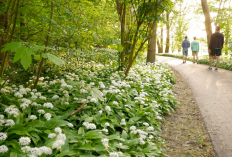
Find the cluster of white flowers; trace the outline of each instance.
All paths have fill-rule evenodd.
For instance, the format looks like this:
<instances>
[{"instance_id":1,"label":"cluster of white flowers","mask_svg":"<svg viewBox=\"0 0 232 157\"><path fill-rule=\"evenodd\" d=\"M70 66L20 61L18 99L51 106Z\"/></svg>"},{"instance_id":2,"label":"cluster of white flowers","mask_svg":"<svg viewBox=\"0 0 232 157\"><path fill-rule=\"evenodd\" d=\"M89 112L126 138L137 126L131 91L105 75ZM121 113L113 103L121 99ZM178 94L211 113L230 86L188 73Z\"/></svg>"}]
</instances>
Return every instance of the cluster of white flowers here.
<instances>
[{"instance_id":1,"label":"cluster of white flowers","mask_svg":"<svg viewBox=\"0 0 232 157\"><path fill-rule=\"evenodd\" d=\"M71 123L69 123L68 125L69 127L73 127L75 126Z\"/></svg>"},{"instance_id":2,"label":"cluster of white flowers","mask_svg":"<svg viewBox=\"0 0 232 157\"><path fill-rule=\"evenodd\" d=\"M151 126L147 128L147 131L150 132L154 131L154 128Z\"/></svg>"},{"instance_id":3,"label":"cluster of white flowers","mask_svg":"<svg viewBox=\"0 0 232 157\"><path fill-rule=\"evenodd\" d=\"M83 124L87 129L91 129L92 130L96 129L96 125L92 123L86 122L83 123Z\"/></svg>"},{"instance_id":4,"label":"cluster of white flowers","mask_svg":"<svg viewBox=\"0 0 232 157\"><path fill-rule=\"evenodd\" d=\"M121 121L120 125L126 125L126 120L125 119L121 119Z\"/></svg>"},{"instance_id":5,"label":"cluster of white flowers","mask_svg":"<svg viewBox=\"0 0 232 157\"><path fill-rule=\"evenodd\" d=\"M33 115L32 116L31 114L30 119L35 120L37 119L37 116Z\"/></svg>"},{"instance_id":6,"label":"cluster of white flowers","mask_svg":"<svg viewBox=\"0 0 232 157\"><path fill-rule=\"evenodd\" d=\"M80 94L84 94L89 92L88 91L84 89L80 89Z\"/></svg>"},{"instance_id":7,"label":"cluster of white flowers","mask_svg":"<svg viewBox=\"0 0 232 157\"><path fill-rule=\"evenodd\" d=\"M103 82L99 82L100 89L101 88L103 89L106 88Z\"/></svg>"},{"instance_id":8,"label":"cluster of white flowers","mask_svg":"<svg viewBox=\"0 0 232 157\"><path fill-rule=\"evenodd\" d=\"M105 124L106 127L110 126L110 125L107 121Z\"/></svg>"},{"instance_id":9,"label":"cluster of white flowers","mask_svg":"<svg viewBox=\"0 0 232 157\"><path fill-rule=\"evenodd\" d=\"M37 112L40 114L45 114L45 111L43 109L39 109Z\"/></svg>"},{"instance_id":10,"label":"cluster of white flowers","mask_svg":"<svg viewBox=\"0 0 232 157\"><path fill-rule=\"evenodd\" d=\"M99 100L95 98L91 98L90 101L91 102L97 103L98 101Z\"/></svg>"},{"instance_id":11,"label":"cluster of white flowers","mask_svg":"<svg viewBox=\"0 0 232 157\"><path fill-rule=\"evenodd\" d=\"M45 115L44 113L44 117L48 120L50 120L52 116L50 113L46 113Z\"/></svg>"},{"instance_id":12,"label":"cluster of white flowers","mask_svg":"<svg viewBox=\"0 0 232 157\"><path fill-rule=\"evenodd\" d=\"M0 132L0 141L5 141L7 138L7 134L2 132Z\"/></svg>"},{"instance_id":13,"label":"cluster of white flowers","mask_svg":"<svg viewBox=\"0 0 232 157\"><path fill-rule=\"evenodd\" d=\"M47 108L51 108L52 109L53 108L53 104L49 102L46 103L45 104L44 102L43 107Z\"/></svg>"},{"instance_id":14,"label":"cluster of white flowers","mask_svg":"<svg viewBox=\"0 0 232 157\"><path fill-rule=\"evenodd\" d=\"M109 147L108 142L109 144L109 140L107 139L103 139L101 140L102 144L106 147Z\"/></svg>"},{"instance_id":15,"label":"cluster of white flowers","mask_svg":"<svg viewBox=\"0 0 232 157\"><path fill-rule=\"evenodd\" d=\"M8 152L8 147L5 145L1 145L0 148L0 153L4 153Z\"/></svg>"},{"instance_id":16,"label":"cluster of white flowers","mask_svg":"<svg viewBox=\"0 0 232 157\"><path fill-rule=\"evenodd\" d=\"M5 122L5 126L10 126L11 128L14 124L15 126L15 122L11 119L7 119Z\"/></svg>"},{"instance_id":17,"label":"cluster of white flowers","mask_svg":"<svg viewBox=\"0 0 232 157\"><path fill-rule=\"evenodd\" d=\"M110 157L119 157L118 153L114 152L111 152L109 153Z\"/></svg>"},{"instance_id":18,"label":"cluster of white flowers","mask_svg":"<svg viewBox=\"0 0 232 157\"><path fill-rule=\"evenodd\" d=\"M28 137L21 137L19 140L19 144L23 146L25 146L31 143L31 139Z\"/></svg>"},{"instance_id":19,"label":"cluster of white flowers","mask_svg":"<svg viewBox=\"0 0 232 157\"><path fill-rule=\"evenodd\" d=\"M37 147L32 148L29 146L25 146L21 148L22 152L28 154L29 156L30 157L37 157L43 155L41 154L50 155L52 154L52 149L48 147L45 146L37 148Z\"/></svg>"},{"instance_id":20,"label":"cluster of white flowers","mask_svg":"<svg viewBox=\"0 0 232 157\"><path fill-rule=\"evenodd\" d=\"M59 96L58 95L55 95L51 98L55 100L59 99Z\"/></svg>"},{"instance_id":21,"label":"cluster of white flowers","mask_svg":"<svg viewBox=\"0 0 232 157\"><path fill-rule=\"evenodd\" d=\"M10 115L14 115L12 116L17 117L19 114L19 109L14 105L13 105L9 106L9 107L5 109L5 112ZM5 117L1 118L2 119Z\"/></svg>"},{"instance_id":22,"label":"cluster of white flowers","mask_svg":"<svg viewBox=\"0 0 232 157\"><path fill-rule=\"evenodd\" d=\"M108 129L104 129L106 128L102 129L102 131L108 133Z\"/></svg>"},{"instance_id":23,"label":"cluster of white flowers","mask_svg":"<svg viewBox=\"0 0 232 157\"><path fill-rule=\"evenodd\" d=\"M113 105L118 105L118 102L117 101L113 101Z\"/></svg>"},{"instance_id":24,"label":"cluster of white flowers","mask_svg":"<svg viewBox=\"0 0 232 157\"><path fill-rule=\"evenodd\" d=\"M48 138L55 138L56 136L56 139L53 144L52 147L52 149L56 149L60 150L62 145L66 144L65 143L66 137L66 135L62 133L62 129L59 127L57 127L53 130L57 133L50 133L48 136Z\"/></svg>"},{"instance_id":25,"label":"cluster of white flowers","mask_svg":"<svg viewBox=\"0 0 232 157\"><path fill-rule=\"evenodd\" d=\"M106 111L110 112L111 110L110 106L106 106L105 109Z\"/></svg>"},{"instance_id":26,"label":"cluster of white flowers","mask_svg":"<svg viewBox=\"0 0 232 157\"><path fill-rule=\"evenodd\" d=\"M101 109L99 112L100 116L103 112Z\"/></svg>"},{"instance_id":27,"label":"cluster of white flowers","mask_svg":"<svg viewBox=\"0 0 232 157\"><path fill-rule=\"evenodd\" d=\"M146 122L145 122L142 124L148 127L150 125Z\"/></svg>"}]
</instances>

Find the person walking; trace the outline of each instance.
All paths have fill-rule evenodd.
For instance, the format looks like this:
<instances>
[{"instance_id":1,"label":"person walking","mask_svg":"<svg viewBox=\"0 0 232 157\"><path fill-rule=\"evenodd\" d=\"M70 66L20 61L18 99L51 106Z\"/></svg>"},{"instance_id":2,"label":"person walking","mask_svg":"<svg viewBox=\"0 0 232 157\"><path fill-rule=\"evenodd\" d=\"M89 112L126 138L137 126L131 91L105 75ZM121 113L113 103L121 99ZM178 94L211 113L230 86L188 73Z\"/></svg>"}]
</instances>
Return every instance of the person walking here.
<instances>
[{"instance_id":1,"label":"person walking","mask_svg":"<svg viewBox=\"0 0 232 157\"><path fill-rule=\"evenodd\" d=\"M214 57L216 54L216 59L217 59L215 71L218 71L218 67L220 62L220 57L221 53L224 43L224 36L221 32L220 34L220 28L221 27L217 26L216 27L215 33L211 35L209 47L209 55L210 65L209 65L210 67L205 70L212 70L213 55Z\"/></svg>"},{"instance_id":2,"label":"person walking","mask_svg":"<svg viewBox=\"0 0 232 157\"><path fill-rule=\"evenodd\" d=\"M188 48L190 47L190 43L187 39L187 36L185 36L185 40L182 42L183 54L183 63L186 63L187 58L188 54Z\"/></svg>"},{"instance_id":3,"label":"person walking","mask_svg":"<svg viewBox=\"0 0 232 157\"><path fill-rule=\"evenodd\" d=\"M191 47L193 59L194 62L193 62L195 65L195 58L196 56L197 63L198 65L198 57L199 47L199 43L196 39L196 37L193 37L194 41L191 42Z\"/></svg>"}]
</instances>

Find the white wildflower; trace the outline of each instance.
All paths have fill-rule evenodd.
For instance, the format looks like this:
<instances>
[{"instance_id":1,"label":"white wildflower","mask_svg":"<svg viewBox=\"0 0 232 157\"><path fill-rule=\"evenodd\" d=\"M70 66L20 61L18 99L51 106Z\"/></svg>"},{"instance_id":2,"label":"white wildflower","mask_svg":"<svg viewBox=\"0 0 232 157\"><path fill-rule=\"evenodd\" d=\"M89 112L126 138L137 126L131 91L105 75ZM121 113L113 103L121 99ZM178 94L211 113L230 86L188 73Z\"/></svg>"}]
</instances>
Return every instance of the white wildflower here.
<instances>
[{"instance_id":1,"label":"white wildflower","mask_svg":"<svg viewBox=\"0 0 232 157\"><path fill-rule=\"evenodd\" d=\"M146 126L147 126L148 128L149 124L145 122L145 123L142 124Z\"/></svg>"},{"instance_id":2,"label":"white wildflower","mask_svg":"<svg viewBox=\"0 0 232 157\"><path fill-rule=\"evenodd\" d=\"M145 143L145 142L141 137L140 139L140 145L144 145Z\"/></svg>"},{"instance_id":3,"label":"white wildflower","mask_svg":"<svg viewBox=\"0 0 232 157\"><path fill-rule=\"evenodd\" d=\"M41 151L42 152L47 155L51 155L52 153L52 149L48 147L44 146L39 148Z\"/></svg>"},{"instance_id":4,"label":"white wildflower","mask_svg":"<svg viewBox=\"0 0 232 157\"><path fill-rule=\"evenodd\" d=\"M125 119L122 119L120 125L126 125L126 123Z\"/></svg>"},{"instance_id":5,"label":"white wildflower","mask_svg":"<svg viewBox=\"0 0 232 157\"><path fill-rule=\"evenodd\" d=\"M136 130L136 126L132 126L131 125L130 130Z\"/></svg>"},{"instance_id":6,"label":"white wildflower","mask_svg":"<svg viewBox=\"0 0 232 157\"><path fill-rule=\"evenodd\" d=\"M110 152L110 155L109 153L110 157L119 157L118 153L114 152Z\"/></svg>"},{"instance_id":7,"label":"white wildflower","mask_svg":"<svg viewBox=\"0 0 232 157\"><path fill-rule=\"evenodd\" d=\"M45 104L44 102L43 107L47 108L51 108L52 109L53 108L53 104L49 102L46 103Z\"/></svg>"},{"instance_id":8,"label":"white wildflower","mask_svg":"<svg viewBox=\"0 0 232 157\"><path fill-rule=\"evenodd\" d=\"M15 122L11 119L9 119L5 121L5 126L10 126L11 128L14 124L15 126Z\"/></svg>"},{"instance_id":9,"label":"white wildflower","mask_svg":"<svg viewBox=\"0 0 232 157\"><path fill-rule=\"evenodd\" d=\"M90 101L91 102L97 103L99 101L95 98L91 98Z\"/></svg>"},{"instance_id":10,"label":"white wildflower","mask_svg":"<svg viewBox=\"0 0 232 157\"><path fill-rule=\"evenodd\" d=\"M0 148L0 153L6 153L8 151L8 147L5 145L1 145Z\"/></svg>"},{"instance_id":11,"label":"white wildflower","mask_svg":"<svg viewBox=\"0 0 232 157\"><path fill-rule=\"evenodd\" d=\"M58 95L55 95L51 98L55 100L59 99L59 96Z\"/></svg>"},{"instance_id":12,"label":"white wildflower","mask_svg":"<svg viewBox=\"0 0 232 157\"><path fill-rule=\"evenodd\" d=\"M7 134L2 132L0 132L0 141L5 141L7 138Z\"/></svg>"},{"instance_id":13,"label":"white wildflower","mask_svg":"<svg viewBox=\"0 0 232 157\"><path fill-rule=\"evenodd\" d=\"M107 122L108 123L105 123L106 128L107 127L111 125Z\"/></svg>"},{"instance_id":14,"label":"white wildflower","mask_svg":"<svg viewBox=\"0 0 232 157\"><path fill-rule=\"evenodd\" d=\"M69 123L68 125L69 127L73 127L75 126L71 123Z\"/></svg>"},{"instance_id":15,"label":"white wildflower","mask_svg":"<svg viewBox=\"0 0 232 157\"><path fill-rule=\"evenodd\" d=\"M50 113L46 113L45 115L44 113L44 117L48 120L50 120L52 116L51 115Z\"/></svg>"},{"instance_id":16,"label":"white wildflower","mask_svg":"<svg viewBox=\"0 0 232 157\"><path fill-rule=\"evenodd\" d=\"M0 114L0 119L4 119L4 115Z\"/></svg>"},{"instance_id":17,"label":"white wildflower","mask_svg":"<svg viewBox=\"0 0 232 157\"><path fill-rule=\"evenodd\" d=\"M102 129L102 131L108 133L108 129Z\"/></svg>"},{"instance_id":18,"label":"white wildflower","mask_svg":"<svg viewBox=\"0 0 232 157\"><path fill-rule=\"evenodd\" d=\"M62 133L62 129L59 127L57 127L53 130L55 130L55 132L60 133L58 134Z\"/></svg>"},{"instance_id":19,"label":"white wildflower","mask_svg":"<svg viewBox=\"0 0 232 157\"><path fill-rule=\"evenodd\" d=\"M35 120L37 119L37 116L33 115L32 116L31 114L30 119Z\"/></svg>"},{"instance_id":20,"label":"white wildflower","mask_svg":"<svg viewBox=\"0 0 232 157\"><path fill-rule=\"evenodd\" d=\"M111 110L110 106L106 106L105 109L105 110L110 112Z\"/></svg>"},{"instance_id":21,"label":"white wildflower","mask_svg":"<svg viewBox=\"0 0 232 157\"><path fill-rule=\"evenodd\" d=\"M31 143L31 139L28 137L21 137L19 140L19 144L23 146L27 145Z\"/></svg>"},{"instance_id":22,"label":"white wildflower","mask_svg":"<svg viewBox=\"0 0 232 157\"><path fill-rule=\"evenodd\" d=\"M106 147L109 147L108 142L109 144L109 140L107 139L103 139L101 140L102 144Z\"/></svg>"},{"instance_id":23,"label":"white wildflower","mask_svg":"<svg viewBox=\"0 0 232 157\"><path fill-rule=\"evenodd\" d=\"M101 109L99 112L100 116L101 115L103 111Z\"/></svg>"},{"instance_id":24,"label":"white wildflower","mask_svg":"<svg viewBox=\"0 0 232 157\"><path fill-rule=\"evenodd\" d=\"M148 133L149 132L154 131L154 128L151 126L147 128Z\"/></svg>"},{"instance_id":25,"label":"white wildflower","mask_svg":"<svg viewBox=\"0 0 232 157\"><path fill-rule=\"evenodd\" d=\"M45 114L45 111L42 109L41 109L37 111L39 114Z\"/></svg>"},{"instance_id":26,"label":"white wildflower","mask_svg":"<svg viewBox=\"0 0 232 157\"><path fill-rule=\"evenodd\" d=\"M118 105L118 102L117 101L113 101L113 105Z\"/></svg>"},{"instance_id":27,"label":"white wildflower","mask_svg":"<svg viewBox=\"0 0 232 157\"><path fill-rule=\"evenodd\" d=\"M53 138L57 136L55 133L50 133L48 136L48 138Z\"/></svg>"}]
</instances>

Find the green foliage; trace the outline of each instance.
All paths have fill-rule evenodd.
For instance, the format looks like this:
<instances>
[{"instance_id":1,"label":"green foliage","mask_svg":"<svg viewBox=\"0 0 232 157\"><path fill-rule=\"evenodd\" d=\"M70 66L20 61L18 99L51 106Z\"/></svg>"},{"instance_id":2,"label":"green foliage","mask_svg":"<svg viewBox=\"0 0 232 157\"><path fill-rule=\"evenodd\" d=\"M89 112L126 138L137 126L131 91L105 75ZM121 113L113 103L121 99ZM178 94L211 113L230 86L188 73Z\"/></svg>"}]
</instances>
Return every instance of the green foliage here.
<instances>
[{"instance_id":1,"label":"green foliage","mask_svg":"<svg viewBox=\"0 0 232 157\"><path fill-rule=\"evenodd\" d=\"M34 52L46 49L53 49L47 47L35 45L29 45L29 43L25 42L11 42L13 43L9 43L3 46L4 48L0 51L3 52L7 51L16 52L14 56L14 62L21 61L21 65L23 66L26 71L31 64L32 62L32 56L34 56L34 59L39 60L40 60L40 55L38 55ZM51 54L47 53L43 53L42 56L43 58L47 58L48 59L52 62L60 66L60 65L65 64L61 59Z\"/></svg>"}]
</instances>

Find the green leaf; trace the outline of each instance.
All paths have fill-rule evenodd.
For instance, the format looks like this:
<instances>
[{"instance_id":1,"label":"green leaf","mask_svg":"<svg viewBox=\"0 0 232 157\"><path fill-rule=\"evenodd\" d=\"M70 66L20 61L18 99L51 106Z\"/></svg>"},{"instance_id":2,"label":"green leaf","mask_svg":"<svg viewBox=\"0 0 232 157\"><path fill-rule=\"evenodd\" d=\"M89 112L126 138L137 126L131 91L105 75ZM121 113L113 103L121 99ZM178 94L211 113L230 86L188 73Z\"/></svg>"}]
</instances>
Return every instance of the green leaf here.
<instances>
[{"instance_id":1,"label":"green leaf","mask_svg":"<svg viewBox=\"0 0 232 157\"><path fill-rule=\"evenodd\" d=\"M45 123L43 121L39 120L34 120L31 122L27 123L27 126L40 127L45 127Z\"/></svg>"},{"instance_id":2,"label":"green leaf","mask_svg":"<svg viewBox=\"0 0 232 157\"><path fill-rule=\"evenodd\" d=\"M78 134L80 134L84 135L85 133L84 128L82 127L80 127L78 131Z\"/></svg>"},{"instance_id":3,"label":"green leaf","mask_svg":"<svg viewBox=\"0 0 232 157\"><path fill-rule=\"evenodd\" d=\"M126 141L122 138L119 138L121 137L115 134L114 134L112 135L111 135L107 137L109 140L113 140L116 139L122 141Z\"/></svg>"},{"instance_id":4,"label":"green leaf","mask_svg":"<svg viewBox=\"0 0 232 157\"><path fill-rule=\"evenodd\" d=\"M40 55L34 55L34 59L36 60L40 60Z\"/></svg>"},{"instance_id":5,"label":"green leaf","mask_svg":"<svg viewBox=\"0 0 232 157\"><path fill-rule=\"evenodd\" d=\"M93 148L93 149L98 152L103 151L105 151L105 147L100 145L96 146Z\"/></svg>"},{"instance_id":6,"label":"green leaf","mask_svg":"<svg viewBox=\"0 0 232 157\"><path fill-rule=\"evenodd\" d=\"M42 56L44 58L46 58L55 64L59 66L63 64L65 64L65 62L59 58L52 54L48 53L43 53Z\"/></svg>"},{"instance_id":7,"label":"green leaf","mask_svg":"<svg viewBox=\"0 0 232 157\"><path fill-rule=\"evenodd\" d=\"M86 150L93 150L93 147L89 144L85 144L80 147L77 149Z\"/></svg>"},{"instance_id":8,"label":"green leaf","mask_svg":"<svg viewBox=\"0 0 232 157\"><path fill-rule=\"evenodd\" d=\"M58 120L54 118L55 119L52 119L48 121L45 122L45 126L49 129L50 129L60 126L67 126L68 124L68 122L63 120Z\"/></svg>"},{"instance_id":9,"label":"green leaf","mask_svg":"<svg viewBox=\"0 0 232 157\"><path fill-rule=\"evenodd\" d=\"M20 152L21 152L21 147L18 142L17 140L10 140L12 141L8 141L5 143L9 146L10 145L16 150Z\"/></svg>"},{"instance_id":10,"label":"green leaf","mask_svg":"<svg viewBox=\"0 0 232 157\"><path fill-rule=\"evenodd\" d=\"M86 133L85 136L87 139L100 139L105 137L105 135L101 133L100 133L97 131L90 131Z\"/></svg>"},{"instance_id":11,"label":"green leaf","mask_svg":"<svg viewBox=\"0 0 232 157\"><path fill-rule=\"evenodd\" d=\"M128 135L124 129L121 136L121 138L124 138L122 139L127 140L128 136Z\"/></svg>"},{"instance_id":12,"label":"green leaf","mask_svg":"<svg viewBox=\"0 0 232 157\"><path fill-rule=\"evenodd\" d=\"M10 157L17 157L18 153L14 152L11 152L10 155Z\"/></svg>"},{"instance_id":13,"label":"green leaf","mask_svg":"<svg viewBox=\"0 0 232 157\"><path fill-rule=\"evenodd\" d=\"M22 46L24 42L13 42L6 44L2 47L5 47L0 51L3 52L10 50L11 52L15 51L21 47L22 47Z\"/></svg>"},{"instance_id":14,"label":"green leaf","mask_svg":"<svg viewBox=\"0 0 232 157\"><path fill-rule=\"evenodd\" d=\"M13 63L14 62L15 62L21 59L21 63L25 70L29 67L32 62L31 55L35 55L34 54L31 48L25 47L20 47L19 50L18 48L16 53L15 54Z\"/></svg>"},{"instance_id":15,"label":"green leaf","mask_svg":"<svg viewBox=\"0 0 232 157\"><path fill-rule=\"evenodd\" d=\"M35 45L34 44L33 51L43 50L48 49L49 50L53 50L53 48L43 46Z\"/></svg>"},{"instance_id":16,"label":"green leaf","mask_svg":"<svg viewBox=\"0 0 232 157\"><path fill-rule=\"evenodd\" d=\"M105 101L104 100L103 96L102 98L103 94L100 90L97 89L97 88L93 88L91 91L91 93L92 97L97 99L101 101Z\"/></svg>"},{"instance_id":17,"label":"green leaf","mask_svg":"<svg viewBox=\"0 0 232 157\"><path fill-rule=\"evenodd\" d=\"M75 156L76 154L76 152L70 150L66 150L62 152L61 151L61 155L60 153L58 157L69 156Z\"/></svg>"},{"instance_id":18,"label":"green leaf","mask_svg":"<svg viewBox=\"0 0 232 157\"><path fill-rule=\"evenodd\" d=\"M148 146L142 150L143 153L147 153L152 150L157 150L157 147L155 146Z\"/></svg>"}]
</instances>

